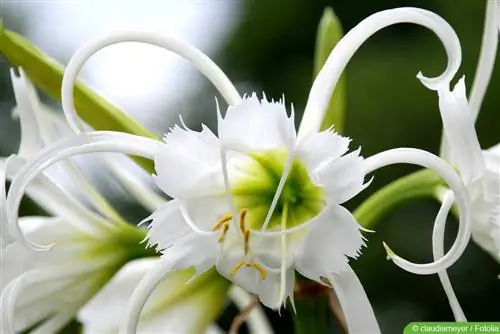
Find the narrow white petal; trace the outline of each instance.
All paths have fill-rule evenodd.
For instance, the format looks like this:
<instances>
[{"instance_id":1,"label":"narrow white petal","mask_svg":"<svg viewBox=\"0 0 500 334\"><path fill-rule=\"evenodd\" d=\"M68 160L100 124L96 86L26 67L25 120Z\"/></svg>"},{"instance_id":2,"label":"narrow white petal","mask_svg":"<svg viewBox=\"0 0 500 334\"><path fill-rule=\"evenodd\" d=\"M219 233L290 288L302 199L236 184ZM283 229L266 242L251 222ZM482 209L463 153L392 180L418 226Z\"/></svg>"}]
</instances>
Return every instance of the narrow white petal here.
<instances>
[{"instance_id":1,"label":"narrow white petal","mask_svg":"<svg viewBox=\"0 0 500 334\"><path fill-rule=\"evenodd\" d=\"M249 97L245 98L240 104L233 106L229 106L224 118L220 118L218 124L218 134L221 141L226 143L245 147L250 150L261 150L283 148L292 148L295 144L296 136L293 117L288 117L284 102L268 102L265 97L261 101L254 93Z\"/></svg>"},{"instance_id":2,"label":"narrow white petal","mask_svg":"<svg viewBox=\"0 0 500 334\"><path fill-rule=\"evenodd\" d=\"M314 218L308 235L302 246L296 253L296 267L299 272L309 278L321 283L321 277L342 272L348 267L349 258L357 258L359 255L364 244L363 238L360 232L358 223L348 210L340 206L331 206L322 211L319 215Z\"/></svg>"},{"instance_id":3,"label":"narrow white petal","mask_svg":"<svg viewBox=\"0 0 500 334\"><path fill-rule=\"evenodd\" d=\"M17 223L19 205L23 194L30 181L34 179L42 171L60 160L76 155L94 152L113 152L122 153L140 156L146 158L153 159L162 144L157 141L138 136L114 132L106 132L104 131L91 133L64 139L38 153L25 165L13 179L6 204L7 216L10 232L14 238L28 247L36 249L47 249L47 246L38 245L31 243L25 239Z\"/></svg>"},{"instance_id":4,"label":"narrow white petal","mask_svg":"<svg viewBox=\"0 0 500 334\"><path fill-rule=\"evenodd\" d=\"M451 248L443 257L436 261L425 264L416 264L408 261L398 256L384 244L388 253L388 255L395 264L408 271L416 274L427 275L434 274L446 269L455 263L463 253L470 239L471 234L472 214L472 208L467 189L452 167L443 160L436 156L426 151L410 148L399 148L385 151L370 157L365 160L365 172L368 174L380 168L394 164L401 163L407 163L419 165L433 170L443 178L453 192L457 202L460 214L459 221L459 228L456 239Z\"/></svg>"},{"instance_id":5,"label":"narrow white petal","mask_svg":"<svg viewBox=\"0 0 500 334\"><path fill-rule=\"evenodd\" d=\"M273 330L266 316L264 311L260 305L256 305L249 314L247 322L250 332L256 334L272 334ZM251 302L251 298L249 294L244 290L238 286L233 285L229 292L231 300L232 300L240 310L248 306Z\"/></svg>"},{"instance_id":6,"label":"narrow white petal","mask_svg":"<svg viewBox=\"0 0 500 334\"><path fill-rule=\"evenodd\" d=\"M371 305L362 285L354 271L349 266L346 271L337 275L328 276L338 298L343 312L347 321L348 332L352 334L364 334L368 333L372 334L381 333L378 323Z\"/></svg>"},{"instance_id":7,"label":"narrow white petal","mask_svg":"<svg viewBox=\"0 0 500 334\"><path fill-rule=\"evenodd\" d=\"M474 79L470 94L470 109L474 120L477 119L486 90L489 84L494 67L498 44L500 25L500 6L498 1L491 1L487 1L485 20L480 53Z\"/></svg>"},{"instance_id":8,"label":"narrow white petal","mask_svg":"<svg viewBox=\"0 0 500 334\"><path fill-rule=\"evenodd\" d=\"M434 260L441 258L444 254L444 242L446 219L454 201L453 193L447 192L437 216L436 217L434 226L432 244L433 242L433 252ZM453 312L456 321L463 322L467 321L455 294L446 270L438 273L441 283L446 294Z\"/></svg>"},{"instance_id":9,"label":"narrow white petal","mask_svg":"<svg viewBox=\"0 0 500 334\"><path fill-rule=\"evenodd\" d=\"M49 213L56 216L61 217L75 224L79 224L83 230L92 230L93 226L92 222L97 222L103 219L100 216L89 210L76 199L69 194L60 189L52 180L42 173L33 178L33 179L26 189L26 193L30 197L41 207ZM12 180L17 173L26 165L27 161L17 156L10 156L8 161L0 162L0 170L5 170L7 174L7 178ZM3 222L7 225L7 219ZM7 206L2 206L5 210ZM5 229L4 233L9 233Z\"/></svg>"},{"instance_id":10,"label":"narrow white petal","mask_svg":"<svg viewBox=\"0 0 500 334\"><path fill-rule=\"evenodd\" d=\"M468 184L480 178L484 172L485 165L479 141L475 130L473 117L466 98L465 85L463 76L457 84L452 92L446 87L438 91L439 97L439 105L443 123L444 132L451 157L456 163L464 182Z\"/></svg>"},{"instance_id":11,"label":"narrow white petal","mask_svg":"<svg viewBox=\"0 0 500 334\"><path fill-rule=\"evenodd\" d=\"M181 39L178 39L172 36L158 34L149 32L133 31L125 31L111 33L103 37L97 38L89 42L80 48L71 59L66 68L63 78L61 92L63 110L70 125L73 130L78 133L85 130L74 108L73 95L73 87L76 79L81 68L88 58L98 51L110 45L125 42L139 42L154 45L174 52L192 62L216 87L229 104L234 105L240 102L241 98L234 86L221 69L209 58L198 49Z\"/></svg>"},{"instance_id":12,"label":"narrow white petal","mask_svg":"<svg viewBox=\"0 0 500 334\"><path fill-rule=\"evenodd\" d=\"M325 64L317 76L311 88L301 124L299 130L299 139L308 134L319 130L332 94L342 72L353 55L362 44L374 33L388 26L399 23L413 23L429 28L439 37L445 47L448 58L448 64L446 70L437 78L428 78L419 73L418 77L424 85L431 89L435 90L444 85L447 86L458 70L461 60L461 51L459 39L450 25L438 15L426 10L415 8L397 8L378 12L365 19L347 33L339 42L331 52Z\"/></svg>"},{"instance_id":13,"label":"narrow white petal","mask_svg":"<svg viewBox=\"0 0 500 334\"><path fill-rule=\"evenodd\" d=\"M41 135L36 113L36 110L40 108L40 103L35 89L27 77L22 68L18 68L19 76L15 73L14 69L10 69L12 84L17 105L14 111L20 118L21 132L21 141L18 153L23 157L28 157L40 150L43 146Z\"/></svg>"},{"instance_id":14,"label":"narrow white petal","mask_svg":"<svg viewBox=\"0 0 500 334\"><path fill-rule=\"evenodd\" d=\"M123 164L118 157L113 157L109 155L102 155L100 159L111 174L117 179L119 183L124 189L126 191L137 200L139 204L149 211L154 211L165 203L167 200L158 194L153 187L153 185L148 183L141 177L143 175L136 175L144 171L138 169L131 171L123 168ZM129 159L127 159L130 165L135 164Z\"/></svg>"},{"instance_id":15,"label":"narrow white petal","mask_svg":"<svg viewBox=\"0 0 500 334\"><path fill-rule=\"evenodd\" d=\"M62 329L65 325L69 323L74 316L75 310L69 310L71 311L62 312L52 317L47 320L41 325L38 327L29 333L33 334L51 334L56 333Z\"/></svg>"}]
</instances>

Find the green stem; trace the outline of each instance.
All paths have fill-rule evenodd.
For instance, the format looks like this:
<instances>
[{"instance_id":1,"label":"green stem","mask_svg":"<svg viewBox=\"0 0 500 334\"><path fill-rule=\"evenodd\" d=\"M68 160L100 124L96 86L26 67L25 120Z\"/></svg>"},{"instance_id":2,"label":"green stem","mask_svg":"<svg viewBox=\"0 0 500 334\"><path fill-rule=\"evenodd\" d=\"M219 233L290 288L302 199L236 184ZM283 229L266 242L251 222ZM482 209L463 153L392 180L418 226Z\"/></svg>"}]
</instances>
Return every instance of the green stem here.
<instances>
[{"instance_id":1,"label":"green stem","mask_svg":"<svg viewBox=\"0 0 500 334\"><path fill-rule=\"evenodd\" d=\"M425 169L405 176L387 185L372 195L355 210L354 215L359 223L366 228L371 228L383 217L391 210L397 206L412 199L428 197L434 196L437 187L443 184L442 178L433 171Z\"/></svg>"}]
</instances>

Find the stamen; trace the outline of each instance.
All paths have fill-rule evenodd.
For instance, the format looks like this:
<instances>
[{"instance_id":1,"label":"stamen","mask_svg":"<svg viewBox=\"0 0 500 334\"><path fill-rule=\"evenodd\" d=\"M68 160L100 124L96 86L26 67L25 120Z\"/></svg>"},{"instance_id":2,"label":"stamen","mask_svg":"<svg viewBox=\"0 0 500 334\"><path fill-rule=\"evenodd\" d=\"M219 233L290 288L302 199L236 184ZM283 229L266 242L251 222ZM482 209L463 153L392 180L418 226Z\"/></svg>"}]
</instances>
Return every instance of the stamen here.
<instances>
[{"instance_id":1,"label":"stamen","mask_svg":"<svg viewBox=\"0 0 500 334\"><path fill-rule=\"evenodd\" d=\"M217 221L212 230L212 231L216 231L220 229L223 225L227 225L228 222L232 219L232 215L228 214L227 214Z\"/></svg>"},{"instance_id":2,"label":"stamen","mask_svg":"<svg viewBox=\"0 0 500 334\"><path fill-rule=\"evenodd\" d=\"M260 275L262 280L265 280L267 277L267 273L265 269L258 263L254 262L249 263L244 261L240 261L232 268L230 272L230 276L234 276L238 271L239 270L244 267L253 268L257 270L258 271Z\"/></svg>"},{"instance_id":3,"label":"stamen","mask_svg":"<svg viewBox=\"0 0 500 334\"><path fill-rule=\"evenodd\" d=\"M234 276L237 272L238 270L247 265L244 261L241 261L239 262L231 269L230 276Z\"/></svg>"},{"instance_id":4,"label":"stamen","mask_svg":"<svg viewBox=\"0 0 500 334\"><path fill-rule=\"evenodd\" d=\"M249 230L245 230L244 233L244 251L245 255L248 255L249 251L249 244L250 232Z\"/></svg>"},{"instance_id":5,"label":"stamen","mask_svg":"<svg viewBox=\"0 0 500 334\"><path fill-rule=\"evenodd\" d=\"M221 243L224 242L226 236L229 229L229 224L226 223L223 228L222 234L219 237L217 241L217 242Z\"/></svg>"},{"instance_id":6,"label":"stamen","mask_svg":"<svg viewBox=\"0 0 500 334\"><path fill-rule=\"evenodd\" d=\"M241 210L239 219L240 225L240 229L243 235L244 234L245 234L247 230L245 223L246 214L248 213L248 209L245 208Z\"/></svg>"}]
</instances>

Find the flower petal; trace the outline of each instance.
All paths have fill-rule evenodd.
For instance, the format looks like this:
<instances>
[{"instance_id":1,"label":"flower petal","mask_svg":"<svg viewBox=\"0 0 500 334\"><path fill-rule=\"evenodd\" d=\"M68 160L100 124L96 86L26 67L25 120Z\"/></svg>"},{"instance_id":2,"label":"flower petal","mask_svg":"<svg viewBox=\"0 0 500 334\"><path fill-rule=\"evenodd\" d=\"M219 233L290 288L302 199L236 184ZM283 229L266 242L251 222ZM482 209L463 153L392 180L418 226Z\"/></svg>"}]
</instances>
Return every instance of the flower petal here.
<instances>
[{"instance_id":1,"label":"flower petal","mask_svg":"<svg viewBox=\"0 0 500 334\"><path fill-rule=\"evenodd\" d=\"M123 188L147 210L154 211L166 202L166 199L155 192L154 185L144 180L144 171L136 166L134 162L129 158L110 155L106 154L101 156L100 159L108 170L118 181ZM130 171L128 168L130 165Z\"/></svg>"},{"instance_id":2,"label":"flower petal","mask_svg":"<svg viewBox=\"0 0 500 334\"><path fill-rule=\"evenodd\" d=\"M349 138L343 137L331 130L326 130L324 131L311 133L302 140L297 149L297 157L306 164L311 174L314 174L317 168L321 168L325 164L330 163L337 159L347 152L350 140Z\"/></svg>"},{"instance_id":3,"label":"flower petal","mask_svg":"<svg viewBox=\"0 0 500 334\"><path fill-rule=\"evenodd\" d=\"M207 325L207 323L199 323L204 321L204 305L186 298L178 299L177 297L180 290L184 289L188 292L190 286L185 284L193 274L190 270L174 273L163 280L149 299L145 306L140 319L137 333L144 334L154 332L154 329L173 331L177 333L191 333L202 325ZM117 333L120 325L125 315L127 302L142 278L161 260L157 258L146 258L133 261L124 266L115 276L78 314L78 319L85 325L85 332L106 333Z\"/></svg>"},{"instance_id":4,"label":"flower petal","mask_svg":"<svg viewBox=\"0 0 500 334\"><path fill-rule=\"evenodd\" d=\"M329 204L340 204L346 202L361 191L368 185L363 184L365 175L363 163L363 159L359 154L360 150L358 150L341 157L323 166L312 175L313 180L324 187L326 191L327 200Z\"/></svg>"},{"instance_id":5,"label":"flower petal","mask_svg":"<svg viewBox=\"0 0 500 334\"><path fill-rule=\"evenodd\" d=\"M438 90L439 100L439 105L443 123L444 132L449 148L451 159L455 161L465 184L467 184L481 177L484 172L485 165L480 146L474 126L474 120L467 101L466 95L464 78L462 77L451 93L447 88Z\"/></svg>"},{"instance_id":6,"label":"flower petal","mask_svg":"<svg viewBox=\"0 0 500 334\"><path fill-rule=\"evenodd\" d=\"M293 113L289 118L283 101L277 102L269 102L265 97L260 101L254 92L251 97L245 97L241 103L237 105L229 107L224 118L219 117L218 128L219 137L221 141L234 145L244 147L250 150L262 150L280 148L291 148L295 145L296 137Z\"/></svg>"},{"instance_id":7,"label":"flower petal","mask_svg":"<svg viewBox=\"0 0 500 334\"><path fill-rule=\"evenodd\" d=\"M337 275L329 275L328 278L334 289L339 301L347 322L348 332L352 334L363 334L368 333L372 334L381 333L380 329L371 305L361 283L353 270L349 266L346 271Z\"/></svg>"},{"instance_id":8,"label":"flower petal","mask_svg":"<svg viewBox=\"0 0 500 334\"><path fill-rule=\"evenodd\" d=\"M321 282L320 277L338 273L345 271L348 266L349 258L357 258L361 252L361 248L364 244L363 238L360 232L358 224L352 214L346 209L340 206L330 206L312 220L316 220L311 224L311 228L303 244L296 253L296 268L300 273L309 278L316 281Z\"/></svg>"},{"instance_id":9,"label":"flower petal","mask_svg":"<svg viewBox=\"0 0 500 334\"><path fill-rule=\"evenodd\" d=\"M63 218L72 223L81 225L82 230L92 231L94 225L90 223L100 221L102 218L89 210L78 201L63 191L44 174L39 174L34 178L26 189L26 193L40 206L50 214ZM11 156L8 161L0 160L0 170L6 170L7 179L12 179L22 168L27 162L20 157L15 156Z\"/></svg>"},{"instance_id":10,"label":"flower petal","mask_svg":"<svg viewBox=\"0 0 500 334\"><path fill-rule=\"evenodd\" d=\"M188 237L184 240L173 245L166 254L161 257L161 260L155 263L152 269L147 272L140 281L129 300L125 314L123 326L120 329L120 333L136 333L139 320L142 312L146 304L155 291L165 278L175 275L175 271L199 265L206 261L207 255L207 250L201 247L196 237L203 239L206 236ZM184 316L177 315L173 319L180 317L183 322L188 322L194 319L189 319ZM215 263L215 258L212 253L212 258ZM194 306L188 305L191 309ZM178 307L177 311L182 309ZM205 259L201 254L205 255Z\"/></svg>"},{"instance_id":11,"label":"flower petal","mask_svg":"<svg viewBox=\"0 0 500 334\"><path fill-rule=\"evenodd\" d=\"M444 240L446 220L453 203L454 198L451 192L448 192L445 196L441 207L436 217L434 227L432 239L434 261L444 256ZM439 278L446 294L456 321L463 322L467 321L452 287L447 271L445 270L438 273Z\"/></svg>"},{"instance_id":12,"label":"flower petal","mask_svg":"<svg viewBox=\"0 0 500 334\"><path fill-rule=\"evenodd\" d=\"M155 180L160 189L173 198L185 198L190 196L194 192L199 193L213 188L212 178L208 176L220 171L220 147L218 139L208 128L204 126L201 132L185 129L175 126L164 138L166 145L162 147L155 159L155 167L156 173Z\"/></svg>"},{"instance_id":13,"label":"flower petal","mask_svg":"<svg viewBox=\"0 0 500 334\"><path fill-rule=\"evenodd\" d=\"M39 100L35 89L27 77L22 68L18 68L19 76L15 73L14 69L11 69L11 79L16 101L16 106L13 113L20 118L21 130L21 139L20 146L18 151L20 156L24 157L28 157L40 150L43 146L43 142L41 136L39 124L34 110L41 108Z\"/></svg>"}]
</instances>

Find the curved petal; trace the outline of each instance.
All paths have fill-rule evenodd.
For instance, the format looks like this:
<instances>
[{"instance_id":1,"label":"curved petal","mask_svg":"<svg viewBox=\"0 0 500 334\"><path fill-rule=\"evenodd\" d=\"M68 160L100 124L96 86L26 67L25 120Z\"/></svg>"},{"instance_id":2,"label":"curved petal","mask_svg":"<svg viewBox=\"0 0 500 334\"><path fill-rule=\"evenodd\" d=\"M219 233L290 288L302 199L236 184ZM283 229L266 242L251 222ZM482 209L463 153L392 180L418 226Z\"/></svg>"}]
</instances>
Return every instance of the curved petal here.
<instances>
[{"instance_id":1,"label":"curved petal","mask_svg":"<svg viewBox=\"0 0 500 334\"><path fill-rule=\"evenodd\" d=\"M441 207L435 220L433 235L433 254L435 261L444 255L444 240L446 220L453 203L454 198L451 192L448 192L445 196ZM453 312L456 321L463 322L467 321L455 294L446 270L438 273L441 283L446 294Z\"/></svg>"},{"instance_id":2,"label":"curved petal","mask_svg":"<svg viewBox=\"0 0 500 334\"><path fill-rule=\"evenodd\" d=\"M42 172L53 164L66 158L85 153L94 152L114 152L135 155L150 159L156 155L162 144L157 141L138 136L115 132L98 131L88 134L65 138L46 148L33 157L13 178L6 205L7 216L10 232L14 238L28 247L37 250L51 248L46 246L31 243L23 235L17 223L18 213L21 198L30 182L34 179Z\"/></svg>"},{"instance_id":3,"label":"curved petal","mask_svg":"<svg viewBox=\"0 0 500 334\"><path fill-rule=\"evenodd\" d=\"M436 90L444 85L448 85L458 70L461 60L461 51L460 42L454 30L443 18L429 11L417 8L405 7L381 11L369 16L348 32L337 44L330 54L323 67L316 77L311 88L298 134L299 138L304 138L308 133L315 132L319 130L335 87L342 72L353 55L362 44L372 35L385 27L399 23L413 23L429 28L439 37L445 47L448 58L447 69L437 78L428 78L418 72L417 76L424 85L430 89Z\"/></svg>"},{"instance_id":4,"label":"curved petal","mask_svg":"<svg viewBox=\"0 0 500 334\"><path fill-rule=\"evenodd\" d=\"M166 202L166 199L156 193L154 186L143 179L144 171L136 167L134 162L129 157L117 157L107 154L100 157L101 161L114 178L116 179L126 192L130 194L135 199L146 209L152 212L156 210ZM126 167L131 166L132 171L122 165L126 162Z\"/></svg>"},{"instance_id":5,"label":"curved petal","mask_svg":"<svg viewBox=\"0 0 500 334\"><path fill-rule=\"evenodd\" d=\"M225 98L229 104L237 104L241 101L241 97L232 83L217 65L201 51L185 41L168 35L139 31L121 31L111 33L105 36L97 38L89 42L80 48L71 59L67 66L63 77L61 91L61 99L63 110L72 129L77 133L79 133L85 130L81 123L75 110L73 100L74 96L73 91L73 87L79 72L81 68L88 58L98 51L110 45L125 42L136 42L145 43L169 50L181 56L190 61L209 79Z\"/></svg>"},{"instance_id":6,"label":"curved petal","mask_svg":"<svg viewBox=\"0 0 500 334\"><path fill-rule=\"evenodd\" d=\"M344 203L363 190L368 185L364 183L364 177L365 175L363 163L364 159L359 154L361 150L357 150L330 162L318 169L312 176L318 183L325 188L328 204L339 204Z\"/></svg>"},{"instance_id":7,"label":"curved petal","mask_svg":"<svg viewBox=\"0 0 500 334\"><path fill-rule=\"evenodd\" d=\"M447 88L438 90L439 100L439 105L443 123L444 132L449 149L451 159L455 161L465 184L468 184L480 178L484 174L485 165L481 149L474 126L474 120L469 107L466 96L464 78L462 77L451 93Z\"/></svg>"},{"instance_id":8,"label":"curved petal","mask_svg":"<svg viewBox=\"0 0 500 334\"><path fill-rule=\"evenodd\" d=\"M189 270L174 273L163 280L146 304L139 321L137 333L144 334L154 332L153 328L185 333L191 333L202 325L207 327L208 323L202 323L206 320L204 316L204 305L185 298L179 299L180 290L189 291L190 287L186 283L194 273ZM124 266L115 276L79 313L77 318L85 325L85 332L108 333L117 333L120 325L125 315L127 303L141 280L162 259L156 258L146 258L133 261Z\"/></svg>"},{"instance_id":9,"label":"curved petal","mask_svg":"<svg viewBox=\"0 0 500 334\"><path fill-rule=\"evenodd\" d=\"M347 152L350 141L350 139L342 136L330 129L324 131L311 133L301 141L297 150L297 157L306 164L311 174L315 174L316 170L334 161L339 158Z\"/></svg>"},{"instance_id":10,"label":"curved petal","mask_svg":"<svg viewBox=\"0 0 500 334\"><path fill-rule=\"evenodd\" d=\"M120 328L120 333L136 333L139 320L146 304L154 292L165 278L175 274L175 271L199 265L202 262L206 261L201 254L207 255L207 250L202 247L195 249L200 246L195 237L191 238L188 237L186 242L180 242L175 244L170 248L169 252L162 256L160 261L156 262L153 267L140 281L129 300L125 314L125 320ZM188 319L182 318L183 321L189 321ZM216 262L214 257L212 263Z\"/></svg>"},{"instance_id":11,"label":"curved petal","mask_svg":"<svg viewBox=\"0 0 500 334\"><path fill-rule=\"evenodd\" d=\"M175 126L171 131L165 135L164 139L166 143L158 153L155 159L155 164L156 176L154 177L158 187L168 195L174 198L185 198L191 196L194 192L199 193L211 189L214 185L210 182L204 183L199 181L204 179L208 181L213 179L206 177L217 172L220 168L220 145L218 139L208 128L204 126L201 132L185 129Z\"/></svg>"},{"instance_id":12,"label":"curved petal","mask_svg":"<svg viewBox=\"0 0 500 334\"><path fill-rule=\"evenodd\" d=\"M397 255L384 243L389 258L397 265L405 270L416 274L425 275L434 274L446 269L457 261L463 253L470 239L471 234L472 216L472 206L470 200L468 191L461 179L455 172L452 167L443 160L431 153L422 150L411 148L398 148L382 152L370 157L365 160L365 170L367 174L372 172L380 168L394 164L403 163L415 164L433 170L447 182L449 187L453 192L459 208L459 227L456 239L449 251L439 260L424 264L416 264L402 258Z\"/></svg>"},{"instance_id":13,"label":"curved petal","mask_svg":"<svg viewBox=\"0 0 500 334\"><path fill-rule=\"evenodd\" d=\"M221 141L227 143L243 147L250 150L261 150L283 148L288 149L294 147L296 139L293 110L290 118L287 114L284 101L274 102L270 102L264 97L260 101L254 92L250 97L245 97L240 104L233 106L229 106L224 118L219 115L218 126L218 134Z\"/></svg>"},{"instance_id":14,"label":"curved petal","mask_svg":"<svg viewBox=\"0 0 500 334\"><path fill-rule=\"evenodd\" d=\"M72 223L81 225L82 230L93 231L96 225L91 223L98 222L103 219L88 209L78 201L62 190L48 177L41 173L34 178L26 190L27 195L33 199L37 204L49 213L55 216L63 218ZM0 160L0 169L5 171L8 179L12 180L17 173L26 165L27 161L18 156L11 156L8 161L4 161ZM5 225L8 222L4 221Z\"/></svg>"},{"instance_id":15,"label":"curved petal","mask_svg":"<svg viewBox=\"0 0 500 334\"><path fill-rule=\"evenodd\" d=\"M311 228L302 246L296 253L296 269L305 276L311 279L321 283L320 277L343 272L348 266L349 258L356 258L360 255L361 249L365 244L359 229L359 226L352 214L346 209L340 206L332 206L327 208L312 220L317 220L317 223L311 224Z\"/></svg>"},{"instance_id":16,"label":"curved petal","mask_svg":"<svg viewBox=\"0 0 500 334\"><path fill-rule=\"evenodd\" d=\"M328 278L333 287L338 298L347 322L348 332L352 334L364 334L368 333L373 334L381 333L377 320L376 320L374 312L362 285L355 273L349 266L347 270L337 275L329 275Z\"/></svg>"}]
</instances>

